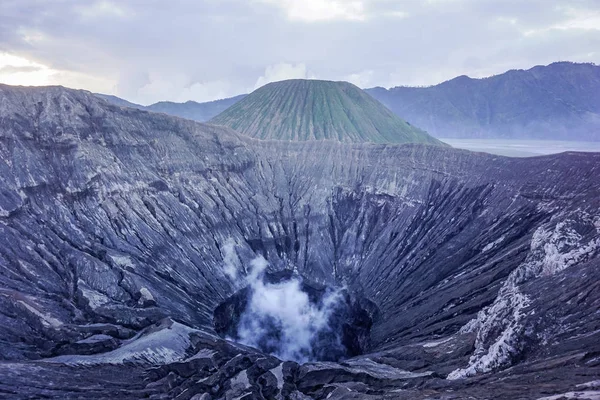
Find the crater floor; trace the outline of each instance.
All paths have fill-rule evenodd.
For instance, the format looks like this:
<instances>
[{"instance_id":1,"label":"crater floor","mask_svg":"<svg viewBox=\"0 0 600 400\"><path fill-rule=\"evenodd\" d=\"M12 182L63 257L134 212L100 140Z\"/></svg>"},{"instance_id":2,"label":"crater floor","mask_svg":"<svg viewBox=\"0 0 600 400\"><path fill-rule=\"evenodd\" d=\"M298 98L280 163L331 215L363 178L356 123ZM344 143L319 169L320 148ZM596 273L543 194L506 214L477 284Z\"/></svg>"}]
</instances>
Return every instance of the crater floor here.
<instances>
[{"instance_id":1,"label":"crater floor","mask_svg":"<svg viewBox=\"0 0 600 400\"><path fill-rule=\"evenodd\" d=\"M600 260L600 153L568 153L522 160L433 146L274 142L253 140L227 129L111 105L88 93L60 88L16 88L0 85L0 366L0 395L12 398L138 398L173 399L288 398L459 399L463 398L532 399L600 391ZM329 361L313 356L303 363L283 360L258 349L226 339L237 294L245 291L257 257L265 261L265 274L276 278L299 277L316 292L342 287L350 297L342 302L372 320L347 315L370 329L359 350ZM219 307L230 309L221 323L217 317Z\"/></svg>"}]
</instances>

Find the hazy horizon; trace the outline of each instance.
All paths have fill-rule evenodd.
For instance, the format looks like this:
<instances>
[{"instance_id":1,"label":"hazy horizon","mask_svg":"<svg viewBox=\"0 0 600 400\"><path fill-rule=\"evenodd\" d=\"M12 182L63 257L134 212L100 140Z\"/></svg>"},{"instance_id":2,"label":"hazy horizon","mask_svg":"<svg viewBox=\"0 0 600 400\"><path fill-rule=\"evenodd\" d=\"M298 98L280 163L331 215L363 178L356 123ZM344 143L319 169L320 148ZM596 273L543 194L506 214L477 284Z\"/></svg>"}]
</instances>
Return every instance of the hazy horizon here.
<instances>
[{"instance_id":1,"label":"hazy horizon","mask_svg":"<svg viewBox=\"0 0 600 400\"><path fill-rule=\"evenodd\" d=\"M429 86L463 75L478 78L499 74L512 69L525 69L558 61L600 63L600 4L595 0L572 1L432 0L423 2L378 0L233 0L175 1L167 3L157 1L63 0L59 1L9 0L0 3L0 82L15 85L60 85L114 95L142 105L163 101L185 102L189 100L203 102L230 97L248 92L267 83L292 78L310 78L348 81L360 87Z\"/></svg>"}]
</instances>

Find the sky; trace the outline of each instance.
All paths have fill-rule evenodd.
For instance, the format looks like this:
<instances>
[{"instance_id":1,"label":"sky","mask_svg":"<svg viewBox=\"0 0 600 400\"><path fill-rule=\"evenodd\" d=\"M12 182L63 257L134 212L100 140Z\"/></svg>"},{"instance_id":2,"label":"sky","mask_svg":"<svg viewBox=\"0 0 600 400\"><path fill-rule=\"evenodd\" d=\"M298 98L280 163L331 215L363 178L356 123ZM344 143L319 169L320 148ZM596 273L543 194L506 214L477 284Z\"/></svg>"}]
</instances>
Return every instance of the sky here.
<instances>
[{"instance_id":1,"label":"sky","mask_svg":"<svg viewBox=\"0 0 600 400\"><path fill-rule=\"evenodd\" d=\"M436 84L459 75L481 77L558 61L567 61L600 63L600 0L0 0L0 82L15 85L61 85L114 95L145 105L164 100L181 102L189 100L204 102L249 92L269 82L294 78L345 80L362 87L422 86Z\"/></svg>"}]
</instances>

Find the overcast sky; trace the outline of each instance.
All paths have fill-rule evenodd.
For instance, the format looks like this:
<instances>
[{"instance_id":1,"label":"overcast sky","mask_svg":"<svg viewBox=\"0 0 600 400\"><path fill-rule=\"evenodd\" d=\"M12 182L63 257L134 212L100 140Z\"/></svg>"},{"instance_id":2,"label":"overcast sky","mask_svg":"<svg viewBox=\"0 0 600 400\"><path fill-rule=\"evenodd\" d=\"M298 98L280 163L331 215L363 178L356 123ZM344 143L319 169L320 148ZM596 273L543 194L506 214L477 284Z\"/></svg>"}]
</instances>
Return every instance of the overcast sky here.
<instances>
[{"instance_id":1,"label":"overcast sky","mask_svg":"<svg viewBox=\"0 0 600 400\"><path fill-rule=\"evenodd\" d=\"M0 0L0 83L34 85L58 84L116 95L144 105L162 100L183 101L207 101L247 92L271 81L293 78L313 78L351 81L361 87L435 84L461 74L480 77L560 60L600 63L600 0L180 0Z\"/></svg>"}]
</instances>

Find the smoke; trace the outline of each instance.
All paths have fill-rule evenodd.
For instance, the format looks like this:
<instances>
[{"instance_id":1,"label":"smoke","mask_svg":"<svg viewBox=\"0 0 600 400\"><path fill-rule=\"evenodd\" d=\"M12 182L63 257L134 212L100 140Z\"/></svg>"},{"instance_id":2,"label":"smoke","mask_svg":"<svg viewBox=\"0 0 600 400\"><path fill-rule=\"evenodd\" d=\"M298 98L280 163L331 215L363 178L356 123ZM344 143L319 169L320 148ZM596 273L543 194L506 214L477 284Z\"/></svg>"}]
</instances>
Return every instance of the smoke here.
<instances>
[{"instance_id":1,"label":"smoke","mask_svg":"<svg viewBox=\"0 0 600 400\"><path fill-rule=\"evenodd\" d=\"M228 238L225 242L222 247L223 259L223 269L226 275L228 275L231 279L236 280L238 275L238 271L241 264L235 249L236 243L233 238Z\"/></svg>"},{"instance_id":2,"label":"smoke","mask_svg":"<svg viewBox=\"0 0 600 400\"><path fill-rule=\"evenodd\" d=\"M250 262L251 270L247 277L247 281L250 292L247 306L239 320L237 342L258 348L285 360L292 360L300 363L309 361L314 359L313 347L320 334L330 331L329 323L331 314L341 297L339 290L327 292L318 302L312 302L308 294L302 290L301 281L295 278L279 283L266 283L264 279L264 272L269 264L263 257L258 257Z\"/></svg>"},{"instance_id":3,"label":"smoke","mask_svg":"<svg viewBox=\"0 0 600 400\"><path fill-rule=\"evenodd\" d=\"M345 296L346 291L342 288L334 289L317 288L306 284L298 277L292 277L282 281L285 277L279 273L270 274L266 273L269 263L262 255L251 260L247 269L238 255L234 238L228 238L221 247L223 262L223 272L234 281L237 287L243 287L235 296L215 310L215 326L217 331L238 342L256 348L285 360L292 360L300 363L316 360L336 360L348 354L343 338L345 334L354 332L344 324L352 321L352 312Z\"/></svg>"}]
</instances>

